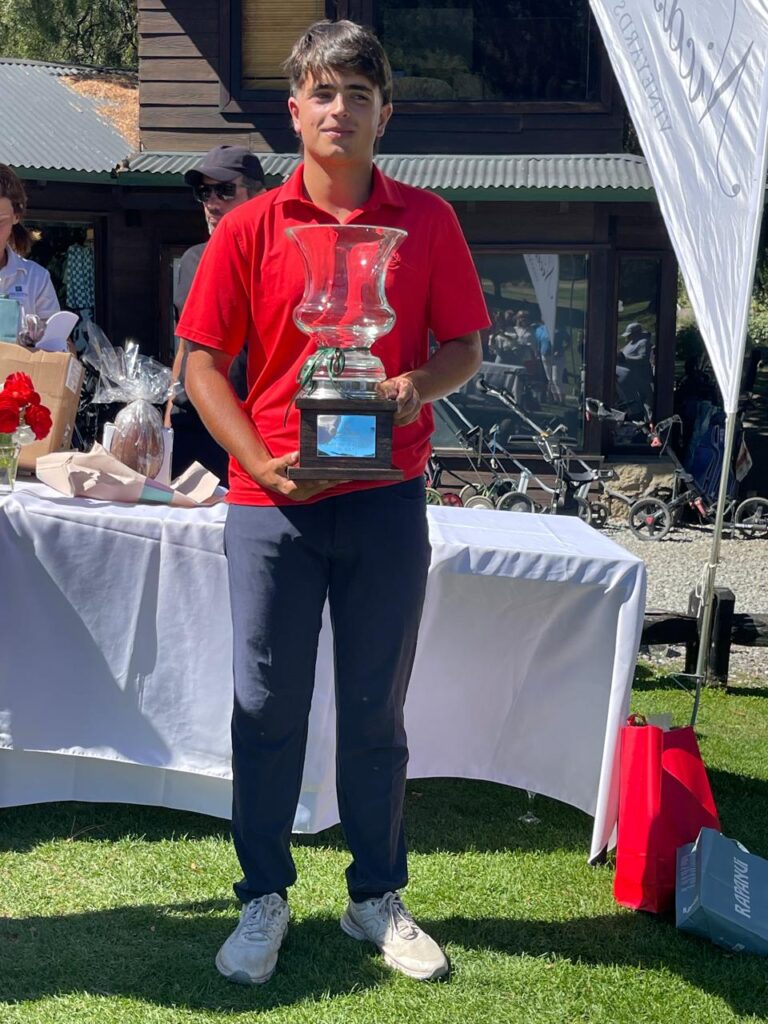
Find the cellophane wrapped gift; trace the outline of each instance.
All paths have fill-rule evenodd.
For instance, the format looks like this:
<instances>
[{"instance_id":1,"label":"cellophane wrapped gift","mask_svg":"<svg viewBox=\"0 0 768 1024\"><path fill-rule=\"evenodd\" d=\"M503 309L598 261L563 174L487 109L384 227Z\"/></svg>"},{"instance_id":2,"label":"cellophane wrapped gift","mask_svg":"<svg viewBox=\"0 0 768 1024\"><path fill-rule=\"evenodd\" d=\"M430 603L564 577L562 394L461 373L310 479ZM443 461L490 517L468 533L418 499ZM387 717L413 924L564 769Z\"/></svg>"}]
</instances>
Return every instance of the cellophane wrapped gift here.
<instances>
[{"instance_id":1,"label":"cellophane wrapped gift","mask_svg":"<svg viewBox=\"0 0 768 1024\"><path fill-rule=\"evenodd\" d=\"M136 342L127 341L122 348L113 346L99 327L90 321L83 326L87 342L82 359L98 371L99 379L93 398L93 403L126 403L116 416L114 422L115 431L110 448L111 453L124 464L144 476L152 478L157 476L163 463L164 445L162 416L156 406L165 403L172 393L172 372L170 368L140 353Z\"/></svg>"}]
</instances>

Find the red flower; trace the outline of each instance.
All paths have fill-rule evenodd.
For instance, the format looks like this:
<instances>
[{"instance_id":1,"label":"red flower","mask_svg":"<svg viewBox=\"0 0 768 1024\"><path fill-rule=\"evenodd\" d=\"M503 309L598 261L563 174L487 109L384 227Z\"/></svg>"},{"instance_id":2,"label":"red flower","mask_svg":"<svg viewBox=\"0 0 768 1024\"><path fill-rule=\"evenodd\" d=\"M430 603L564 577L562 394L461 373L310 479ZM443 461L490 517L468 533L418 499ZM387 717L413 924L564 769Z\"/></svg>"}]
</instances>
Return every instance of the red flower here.
<instances>
[{"instance_id":1,"label":"red flower","mask_svg":"<svg viewBox=\"0 0 768 1024\"><path fill-rule=\"evenodd\" d=\"M20 403L15 399L3 391L0 395L0 433L13 433L19 425L20 421Z\"/></svg>"},{"instance_id":2,"label":"red flower","mask_svg":"<svg viewBox=\"0 0 768 1024\"><path fill-rule=\"evenodd\" d=\"M39 404L27 406L24 414L26 423L30 426L34 433L37 440L40 440L46 437L50 431L52 426L52 418L48 408Z\"/></svg>"},{"instance_id":3,"label":"red flower","mask_svg":"<svg viewBox=\"0 0 768 1024\"><path fill-rule=\"evenodd\" d=\"M21 406L40 404L40 397L34 389L34 385L32 379L25 373L18 372L9 375L6 379L3 390L3 394L17 400Z\"/></svg>"},{"instance_id":4,"label":"red flower","mask_svg":"<svg viewBox=\"0 0 768 1024\"><path fill-rule=\"evenodd\" d=\"M22 421L29 425L37 440L45 438L51 430L52 420L49 409L41 404L40 396L34 389L33 381L27 374L18 372L8 376L0 395L0 433L5 434L14 433Z\"/></svg>"}]
</instances>

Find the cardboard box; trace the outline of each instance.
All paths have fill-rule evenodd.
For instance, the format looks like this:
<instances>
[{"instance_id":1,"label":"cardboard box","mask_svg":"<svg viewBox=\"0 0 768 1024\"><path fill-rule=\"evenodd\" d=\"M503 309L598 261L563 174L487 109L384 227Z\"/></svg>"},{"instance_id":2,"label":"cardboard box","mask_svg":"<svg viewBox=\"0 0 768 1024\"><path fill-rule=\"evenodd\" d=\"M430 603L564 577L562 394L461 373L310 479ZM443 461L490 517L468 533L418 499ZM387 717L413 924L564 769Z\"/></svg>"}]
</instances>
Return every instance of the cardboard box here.
<instances>
[{"instance_id":1,"label":"cardboard box","mask_svg":"<svg viewBox=\"0 0 768 1024\"><path fill-rule=\"evenodd\" d=\"M678 847L677 854L676 896L676 924L679 929L697 934L732 952L747 952L768 957L768 861L747 851L741 844L711 829L702 828L695 843Z\"/></svg>"},{"instance_id":2,"label":"cardboard box","mask_svg":"<svg viewBox=\"0 0 768 1024\"><path fill-rule=\"evenodd\" d=\"M0 388L9 374L17 372L26 373L31 378L43 404L50 410L53 422L51 431L45 439L22 446L19 464L22 469L34 470L37 457L53 452L69 450L84 377L84 366L70 353L57 352L29 351L16 344L0 344Z\"/></svg>"}]
</instances>

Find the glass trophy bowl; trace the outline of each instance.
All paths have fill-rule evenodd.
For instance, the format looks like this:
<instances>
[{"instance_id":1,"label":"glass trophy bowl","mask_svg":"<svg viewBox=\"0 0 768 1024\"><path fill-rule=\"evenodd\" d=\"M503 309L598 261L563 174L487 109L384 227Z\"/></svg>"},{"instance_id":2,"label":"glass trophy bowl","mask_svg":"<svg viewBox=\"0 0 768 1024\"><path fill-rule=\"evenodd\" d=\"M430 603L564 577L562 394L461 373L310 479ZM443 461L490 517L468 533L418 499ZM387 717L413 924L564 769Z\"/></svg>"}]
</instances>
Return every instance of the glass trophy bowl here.
<instances>
[{"instance_id":1,"label":"glass trophy bowl","mask_svg":"<svg viewBox=\"0 0 768 1024\"><path fill-rule=\"evenodd\" d=\"M305 274L305 293L294 311L295 324L314 339L317 349L306 361L299 374L300 391L295 404L299 411L299 465L287 468L290 479L335 481L364 480L394 481L403 478L402 471L392 465L394 418L398 403L377 395L377 385L388 377L380 359L370 351L373 344L393 328L396 316L385 296L386 271L392 255L408 234L402 230L376 226L335 224L292 227L285 231L301 252Z\"/></svg>"},{"instance_id":2,"label":"glass trophy bowl","mask_svg":"<svg viewBox=\"0 0 768 1024\"><path fill-rule=\"evenodd\" d=\"M385 279L389 260L407 235L404 230L368 225L334 225L300 225L285 232L298 247L304 263L305 290L301 301L294 311L294 320L298 327L315 340L319 352L308 360L302 372L304 394L316 397L376 398L376 384L386 379L386 372L380 359L370 351L375 341L390 331L395 322L395 314L385 296Z\"/></svg>"}]
</instances>

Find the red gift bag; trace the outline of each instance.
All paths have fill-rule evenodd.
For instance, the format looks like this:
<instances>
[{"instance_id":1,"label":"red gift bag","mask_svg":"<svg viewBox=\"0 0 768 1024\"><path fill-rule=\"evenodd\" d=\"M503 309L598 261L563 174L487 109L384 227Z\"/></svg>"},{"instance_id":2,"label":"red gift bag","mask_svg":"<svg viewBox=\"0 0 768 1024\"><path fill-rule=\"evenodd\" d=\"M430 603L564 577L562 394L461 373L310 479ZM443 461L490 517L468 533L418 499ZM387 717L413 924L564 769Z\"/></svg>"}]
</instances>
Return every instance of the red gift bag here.
<instances>
[{"instance_id":1,"label":"red gift bag","mask_svg":"<svg viewBox=\"0 0 768 1024\"><path fill-rule=\"evenodd\" d=\"M632 715L621 731L619 812L614 897L620 904L636 909L659 913L670 909L674 906L676 851L679 846L695 841L702 826L720 831L719 819L693 727L676 728L666 731Z\"/></svg>"}]
</instances>

